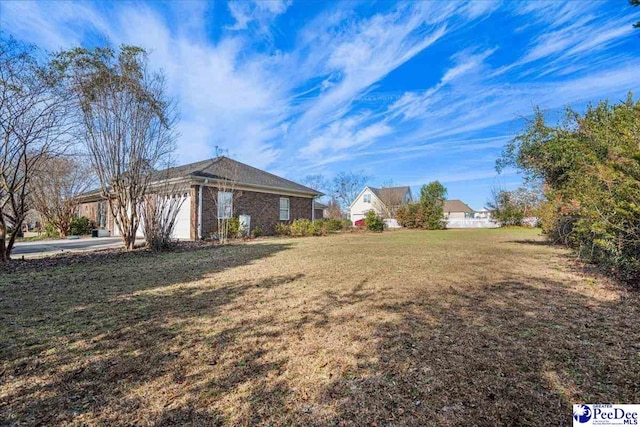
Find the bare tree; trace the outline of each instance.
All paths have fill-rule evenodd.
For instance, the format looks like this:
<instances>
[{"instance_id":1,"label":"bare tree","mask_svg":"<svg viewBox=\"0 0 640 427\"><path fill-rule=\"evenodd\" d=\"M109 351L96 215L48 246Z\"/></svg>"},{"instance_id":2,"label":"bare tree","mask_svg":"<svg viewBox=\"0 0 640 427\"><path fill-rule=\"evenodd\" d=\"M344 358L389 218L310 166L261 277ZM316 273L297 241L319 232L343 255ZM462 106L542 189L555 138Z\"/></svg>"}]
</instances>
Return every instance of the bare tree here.
<instances>
[{"instance_id":1,"label":"bare tree","mask_svg":"<svg viewBox=\"0 0 640 427\"><path fill-rule=\"evenodd\" d=\"M156 171L168 167L175 144L176 133L174 127L177 117L175 105L166 95L165 79L162 73L149 71L147 52L142 48L122 45L118 51L111 48L97 48L93 50L78 48L59 53L56 58L56 65L65 75L79 107L82 124L82 136L102 191L127 249L133 249L140 222L140 209Z\"/></svg>"},{"instance_id":2,"label":"bare tree","mask_svg":"<svg viewBox=\"0 0 640 427\"><path fill-rule=\"evenodd\" d=\"M402 187L383 187L379 189L377 196L378 199L374 203L375 208L382 217L386 219L391 218L395 218L397 211L402 205L407 203L405 197L406 193Z\"/></svg>"},{"instance_id":3,"label":"bare tree","mask_svg":"<svg viewBox=\"0 0 640 427\"><path fill-rule=\"evenodd\" d=\"M218 164L220 178L215 183L215 187L208 187L209 193L216 209L216 236L220 244L226 244L230 236L231 226L235 216L235 207L237 199L240 195L236 188L239 176L238 163L231 161L226 157L219 157Z\"/></svg>"},{"instance_id":4,"label":"bare tree","mask_svg":"<svg viewBox=\"0 0 640 427\"><path fill-rule=\"evenodd\" d=\"M332 198L328 203L328 207L327 209L328 213L328 217L331 219L344 219L344 215L342 210L341 209L339 204L336 199Z\"/></svg>"},{"instance_id":5,"label":"bare tree","mask_svg":"<svg viewBox=\"0 0 640 427\"><path fill-rule=\"evenodd\" d=\"M79 204L77 196L89 190L93 184L91 167L86 163L71 157L66 156L50 158L44 161L42 166L32 179L32 196L34 209L38 211L46 221L53 225L63 237L68 234L73 220L76 215Z\"/></svg>"},{"instance_id":6,"label":"bare tree","mask_svg":"<svg viewBox=\"0 0 640 427\"><path fill-rule=\"evenodd\" d=\"M349 172L341 171L333 178L331 189L332 197L336 199L340 204L342 209L346 210L360 192L370 177L366 175L363 171L357 172Z\"/></svg>"},{"instance_id":7,"label":"bare tree","mask_svg":"<svg viewBox=\"0 0 640 427\"><path fill-rule=\"evenodd\" d=\"M317 191L322 192L326 191L330 184L326 178L321 174L316 174L312 175L307 175L301 180L301 184L302 184L312 189Z\"/></svg>"},{"instance_id":8,"label":"bare tree","mask_svg":"<svg viewBox=\"0 0 640 427\"><path fill-rule=\"evenodd\" d=\"M45 161L61 153L68 144L70 131L72 126L69 103L64 91L59 90L58 82L47 63L43 64L36 59L38 53L33 46L25 46L12 39L0 38L0 129L2 138L0 152L0 262L8 262L17 235L32 205L32 178L40 169ZM8 234L8 227L13 228L14 232Z\"/></svg>"}]
</instances>

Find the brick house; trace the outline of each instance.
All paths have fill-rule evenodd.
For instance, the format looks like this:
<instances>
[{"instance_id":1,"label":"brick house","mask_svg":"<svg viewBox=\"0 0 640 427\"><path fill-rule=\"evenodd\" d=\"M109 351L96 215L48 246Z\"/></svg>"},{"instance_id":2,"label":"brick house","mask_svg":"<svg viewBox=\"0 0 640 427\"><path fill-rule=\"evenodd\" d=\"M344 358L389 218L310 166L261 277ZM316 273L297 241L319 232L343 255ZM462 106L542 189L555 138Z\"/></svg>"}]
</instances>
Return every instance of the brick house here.
<instances>
[{"instance_id":1,"label":"brick house","mask_svg":"<svg viewBox=\"0 0 640 427\"><path fill-rule=\"evenodd\" d=\"M174 197L179 197L184 199L176 220L173 237L184 240L189 239L193 240L205 238L216 232L218 214L227 217L250 216L250 229L258 227L267 235L275 233L275 224L289 222L296 219L315 219L315 214L313 200L323 194L312 189L229 158L222 156L215 158L172 168L158 172L158 176L162 176L162 182L170 181L175 191ZM96 223L98 228L109 231L111 235L117 236L119 232L114 222L106 201L101 195L100 190L82 195L80 199L79 215L87 217ZM159 185L161 181L156 181L152 185Z\"/></svg>"}]
</instances>

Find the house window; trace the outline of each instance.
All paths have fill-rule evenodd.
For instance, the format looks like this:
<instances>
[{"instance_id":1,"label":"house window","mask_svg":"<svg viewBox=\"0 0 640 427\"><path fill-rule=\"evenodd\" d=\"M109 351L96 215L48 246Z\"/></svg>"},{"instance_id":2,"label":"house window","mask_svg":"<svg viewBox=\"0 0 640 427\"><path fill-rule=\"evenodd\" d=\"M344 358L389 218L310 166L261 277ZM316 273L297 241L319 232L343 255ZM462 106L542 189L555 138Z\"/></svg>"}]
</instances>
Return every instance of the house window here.
<instances>
[{"instance_id":1,"label":"house window","mask_svg":"<svg viewBox=\"0 0 640 427\"><path fill-rule=\"evenodd\" d=\"M224 219L231 218L233 214L233 192L225 192L219 191L217 195L217 217L220 219Z\"/></svg>"},{"instance_id":2,"label":"house window","mask_svg":"<svg viewBox=\"0 0 640 427\"><path fill-rule=\"evenodd\" d=\"M363 198L364 203L371 203L371 194L365 194Z\"/></svg>"},{"instance_id":3,"label":"house window","mask_svg":"<svg viewBox=\"0 0 640 427\"><path fill-rule=\"evenodd\" d=\"M279 216L280 220L289 220L290 218L290 202L289 198L280 198L280 214Z\"/></svg>"}]
</instances>

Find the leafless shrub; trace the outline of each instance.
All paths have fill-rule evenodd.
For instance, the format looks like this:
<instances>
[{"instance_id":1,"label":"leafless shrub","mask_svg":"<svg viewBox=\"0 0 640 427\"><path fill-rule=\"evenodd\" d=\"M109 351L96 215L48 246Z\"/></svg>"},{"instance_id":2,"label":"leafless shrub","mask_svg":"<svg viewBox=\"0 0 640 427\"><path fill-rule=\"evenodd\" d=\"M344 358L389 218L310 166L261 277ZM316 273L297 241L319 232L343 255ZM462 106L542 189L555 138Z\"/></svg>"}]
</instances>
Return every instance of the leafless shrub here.
<instances>
[{"instance_id":1,"label":"leafless shrub","mask_svg":"<svg viewBox=\"0 0 640 427\"><path fill-rule=\"evenodd\" d=\"M157 189L152 193L145 194L140 210L142 227L147 246L154 251L161 251L170 249L175 245L176 241L173 237L177 216L186 198L183 196L184 190L181 191L180 187L166 186L161 189Z\"/></svg>"}]
</instances>

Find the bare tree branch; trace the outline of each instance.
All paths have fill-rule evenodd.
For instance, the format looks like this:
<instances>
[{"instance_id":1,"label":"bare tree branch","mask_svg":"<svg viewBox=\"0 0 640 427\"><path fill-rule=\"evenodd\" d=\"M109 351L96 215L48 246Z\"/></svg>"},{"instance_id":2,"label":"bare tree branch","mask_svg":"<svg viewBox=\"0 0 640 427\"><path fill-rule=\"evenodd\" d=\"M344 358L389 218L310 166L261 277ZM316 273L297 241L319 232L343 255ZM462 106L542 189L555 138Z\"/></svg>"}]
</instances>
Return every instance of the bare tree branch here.
<instances>
[{"instance_id":1,"label":"bare tree branch","mask_svg":"<svg viewBox=\"0 0 640 427\"><path fill-rule=\"evenodd\" d=\"M0 131L2 135L2 143L0 154L0 261L8 261L16 238L29 211L33 206L32 192L34 187L32 179L39 172L46 161L62 153L71 145L70 138L73 127L70 98L66 92L62 90L48 62L43 64L37 60L37 52L34 47L21 44L11 38L0 38ZM12 227L13 232L9 234L8 227Z\"/></svg>"}]
</instances>

